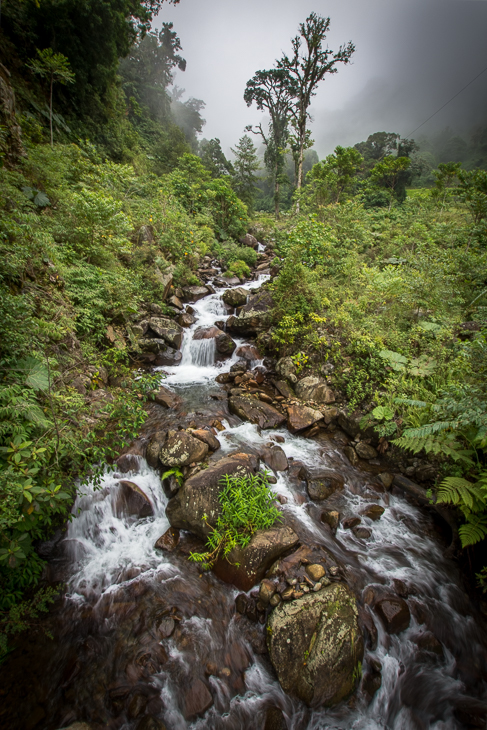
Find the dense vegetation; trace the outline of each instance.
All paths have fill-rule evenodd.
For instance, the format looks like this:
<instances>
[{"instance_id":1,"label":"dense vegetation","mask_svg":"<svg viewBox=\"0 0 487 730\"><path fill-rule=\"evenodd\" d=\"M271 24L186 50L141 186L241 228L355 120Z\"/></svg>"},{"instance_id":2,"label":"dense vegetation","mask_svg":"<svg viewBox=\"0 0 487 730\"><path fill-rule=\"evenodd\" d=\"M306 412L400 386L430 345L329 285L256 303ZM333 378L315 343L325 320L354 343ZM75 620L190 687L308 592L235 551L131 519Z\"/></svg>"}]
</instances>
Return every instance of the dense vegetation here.
<instances>
[{"instance_id":1,"label":"dense vegetation","mask_svg":"<svg viewBox=\"0 0 487 730\"><path fill-rule=\"evenodd\" d=\"M343 395L345 405L378 431L381 452L393 449L428 455L439 477L431 482L434 498L456 506L464 547L483 541L487 533L486 410L487 179L482 131L462 152L448 157L448 144L431 142L430 157L412 141L381 131L351 148L339 147L319 163L306 127L307 101L315 90L299 88L300 44L311 26L303 24L293 46L296 55L282 58L278 73L259 72L247 86L246 101L269 110L284 86L285 98L263 135L266 149L259 183L257 150L247 134L234 144L235 161L227 161L218 139L197 141L204 123L201 100L182 101L182 90L169 90L173 68L185 69L179 38L168 23L157 34L149 29L158 2L10 2L3 9L0 35L2 112L0 123L0 410L0 625L5 636L30 625L53 598L53 591L35 592L44 566L35 546L68 520L77 478L98 478L106 464L135 436L145 417L144 403L154 384L141 370L130 328L139 314L154 305L170 315L163 298L169 274L176 285L198 284L197 269L206 253L216 257L229 273L248 276L258 254L238 241L247 230L259 231L275 254L273 326L259 344L274 356L291 355L299 372L319 372ZM333 63L347 61L354 49L350 44L331 58L320 56L327 22L315 51L325 73L334 71ZM207 553L229 549L261 524L253 519L225 545L216 531ZM275 519L264 484L253 487L262 519ZM239 522L238 510L215 530ZM12 88L17 95L17 114L12 109Z\"/></svg>"}]
</instances>

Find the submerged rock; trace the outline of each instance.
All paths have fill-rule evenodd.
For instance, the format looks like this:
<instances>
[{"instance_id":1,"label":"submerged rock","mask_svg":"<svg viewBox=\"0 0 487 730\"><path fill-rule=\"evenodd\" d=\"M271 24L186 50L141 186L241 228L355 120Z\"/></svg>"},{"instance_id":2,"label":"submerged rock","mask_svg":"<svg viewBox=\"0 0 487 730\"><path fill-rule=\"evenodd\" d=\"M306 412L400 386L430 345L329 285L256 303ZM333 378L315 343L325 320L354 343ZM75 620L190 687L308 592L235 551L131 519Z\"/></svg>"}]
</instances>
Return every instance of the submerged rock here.
<instances>
[{"instance_id":1,"label":"submerged rock","mask_svg":"<svg viewBox=\"0 0 487 730\"><path fill-rule=\"evenodd\" d=\"M359 663L363 657L363 642L358 623L358 613L355 597L344 584L334 583L318 591L307 594L293 601L281 603L273 612L268 620L267 641L271 660L283 690L312 706L333 706L348 696L354 690L360 675Z\"/></svg>"},{"instance_id":2,"label":"submerged rock","mask_svg":"<svg viewBox=\"0 0 487 730\"><path fill-rule=\"evenodd\" d=\"M259 426L264 429L278 428L279 426L283 425L286 420L285 416L272 406L254 398L248 398L236 396L229 399L229 408L231 412L237 415L243 420L247 420Z\"/></svg>"},{"instance_id":3,"label":"submerged rock","mask_svg":"<svg viewBox=\"0 0 487 730\"><path fill-rule=\"evenodd\" d=\"M169 431L165 442L159 453L159 460L164 466L175 467L186 466L193 463L202 461L208 455L208 445L185 431Z\"/></svg>"},{"instance_id":4,"label":"submerged rock","mask_svg":"<svg viewBox=\"0 0 487 730\"><path fill-rule=\"evenodd\" d=\"M222 459L196 474L188 479L175 497L167 503L166 514L171 526L192 532L203 540L207 538L211 531L210 525L214 526L221 513L221 506L219 500L219 494L223 487L221 480L222 476L235 474L240 476L249 475L256 472L258 465L258 458L250 454L239 453ZM207 514L207 521L202 517Z\"/></svg>"}]
</instances>

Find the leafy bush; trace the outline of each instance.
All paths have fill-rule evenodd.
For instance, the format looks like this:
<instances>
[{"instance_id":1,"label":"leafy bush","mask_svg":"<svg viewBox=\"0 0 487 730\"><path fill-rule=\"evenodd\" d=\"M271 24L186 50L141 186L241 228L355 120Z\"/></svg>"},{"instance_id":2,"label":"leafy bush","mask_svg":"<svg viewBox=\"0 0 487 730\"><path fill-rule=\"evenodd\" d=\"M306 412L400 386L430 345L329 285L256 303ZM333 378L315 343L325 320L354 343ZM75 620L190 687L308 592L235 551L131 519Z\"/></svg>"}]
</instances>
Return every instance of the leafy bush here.
<instances>
[{"instance_id":1,"label":"leafy bush","mask_svg":"<svg viewBox=\"0 0 487 730\"><path fill-rule=\"evenodd\" d=\"M231 262L227 270L224 275L228 277L233 275L242 278L248 278L251 273L250 269L244 261L240 260L236 260Z\"/></svg>"},{"instance_id":2,"label":"leafy bush","mask_svg":"<svg viewBox=\"0 0 487 730\"><path fill-rule=\"evenodd\" d=\"M231 551L236 547L246 548L256 530L267 530L278 521L282 520L281 514L275 505L275 498L268 486L268 474L264 472L256 475L242 476L223 476L221 480L223 487L219 495L219 499L221 506L221 513L214 527L208 523L208 518L205 514L204 521L212 529L207 541L207 551L203 553L191 553L190 557L192 561L202 563L207 569L213 565L220 555L227 559Z\"/></svg>"}]
</instances>

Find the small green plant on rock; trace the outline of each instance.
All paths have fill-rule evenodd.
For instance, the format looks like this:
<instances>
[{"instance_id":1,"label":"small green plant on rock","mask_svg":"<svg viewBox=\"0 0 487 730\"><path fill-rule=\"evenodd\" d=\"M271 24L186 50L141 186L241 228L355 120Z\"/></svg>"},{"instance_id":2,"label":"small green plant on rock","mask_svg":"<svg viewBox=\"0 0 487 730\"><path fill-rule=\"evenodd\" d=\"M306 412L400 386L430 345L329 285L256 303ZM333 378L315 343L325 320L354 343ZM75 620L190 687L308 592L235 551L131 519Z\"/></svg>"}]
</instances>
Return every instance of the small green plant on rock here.
<instances>
[{"instance_id":1,"label":"small green plant on rock","mask_svg":"<svg viewBox=\"0 0 487 730\"><path fill-rule=\"evenodd\" d=\"M214 564L220 555L229 560L229 555L235 547L245 548L257 530L266 530L273 526L276 521L281 521L282 517L275 504L275 499L268 485L268 475L266 471L255 475L236 476L224 475L221 480L223 487L219 496L221 507L221 514L218 518L215 527L209 525L207 515L202 516L205 522L212 531L207 539L207 551L203 553L190 553L190 561L201 563L205 569L210 569Z\"/></svg>"}]
</instances>

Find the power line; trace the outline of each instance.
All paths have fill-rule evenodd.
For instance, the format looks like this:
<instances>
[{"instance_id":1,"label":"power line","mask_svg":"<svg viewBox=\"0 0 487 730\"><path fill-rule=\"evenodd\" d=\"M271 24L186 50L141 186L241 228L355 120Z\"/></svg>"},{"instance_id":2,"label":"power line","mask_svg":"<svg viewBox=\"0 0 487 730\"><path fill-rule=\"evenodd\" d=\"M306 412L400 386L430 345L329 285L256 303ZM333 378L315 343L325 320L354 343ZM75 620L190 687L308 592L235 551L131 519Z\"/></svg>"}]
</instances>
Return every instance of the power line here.
<instances>
[{"instance_id":1,"label":"power line","mask_svg":"<svg viewBox=\"0 0 487 730\"><path fill-rule=\"evenodd\" d=\"M405 139L409 138L413 134L437 114L459 95L467 88L473 83L483 74L487 71L487 67L485 67L478 75L467 84L436 111L430 116L426 120L410 133L406 135Z\"/></svg>"}]
</instances>

